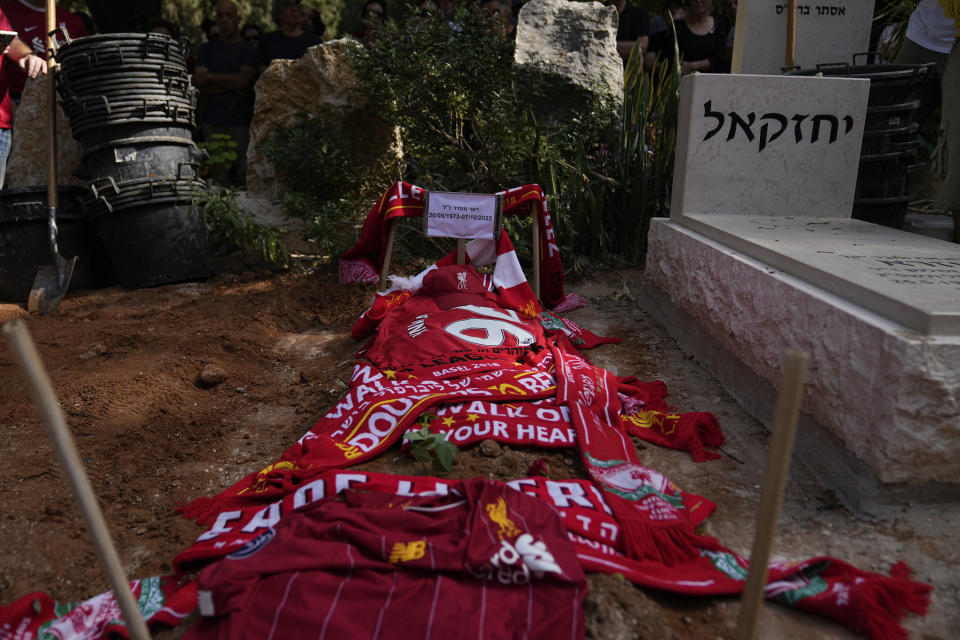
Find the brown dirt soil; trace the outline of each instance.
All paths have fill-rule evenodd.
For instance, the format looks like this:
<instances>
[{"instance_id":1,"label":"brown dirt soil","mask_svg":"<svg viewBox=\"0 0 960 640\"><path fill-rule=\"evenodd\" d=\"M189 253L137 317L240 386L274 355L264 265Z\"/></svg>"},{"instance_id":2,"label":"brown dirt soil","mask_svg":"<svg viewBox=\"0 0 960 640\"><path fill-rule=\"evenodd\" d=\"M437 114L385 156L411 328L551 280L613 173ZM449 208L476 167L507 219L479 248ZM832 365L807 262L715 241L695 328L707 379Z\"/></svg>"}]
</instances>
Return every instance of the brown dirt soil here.
<instances>
[{"instance_id":1,"label":"brown dirt soil","mask_svg":"<svg viewBox=\"0 0 960 640\"><path fill-rule=\"evenodd\" d=\"M338 285L332 268L312 275L254 274L220 276L210 281L130 291L113 288L69 295L54 315L27 321L55 387L128 576L143 577L171 572L171 559L204 529L172 513L178 504L219 491L274 460L343 394L357 344L350 338L350 326L372 297L373 287ZM595 363L621 375L665 379L677 409L716 412L728 437L727 451L737 457L697 465L682 453L640 445L641 461L666 473L681 486L715 500L720 506L702 531L749 555L768 434L749 416L645 314L637 299L642 273L596 267L567 286L589 297L592 306L573 312L570 317L599 334L623 337L623 344L602 346L588 354ZM43 590L62 601L81 601L109 588L63 474L6 343L0 340L0 541L0 606L33 590ZM901 557L937 588L929 616L905 621L914 638L948 638L960 624L960 517L957 506L907 508L889 520L869 522L854 519L796 463L785 500L775 560L831 554L868 569L885 571ZM639 589L615 576L592 574L585 608L589 638L732 638L740 605L736 599L690 597ZM576 454L504 447L496 459L473 449L458 453L451 476L505 479L523 476L534 459L545 458L552 477L583 477ZM773 638L852 638L835 624L769 604L762 612L758 635ZM372 470L409 474L422 473L412 460L395 449L361 466ZM227 381L207 390L195 385L198 373L210 362L224 369ZM0 320L23 313L16 305L0 305ZM180 638L188 624L157 637Z\"/></svg>"}]
</instances>

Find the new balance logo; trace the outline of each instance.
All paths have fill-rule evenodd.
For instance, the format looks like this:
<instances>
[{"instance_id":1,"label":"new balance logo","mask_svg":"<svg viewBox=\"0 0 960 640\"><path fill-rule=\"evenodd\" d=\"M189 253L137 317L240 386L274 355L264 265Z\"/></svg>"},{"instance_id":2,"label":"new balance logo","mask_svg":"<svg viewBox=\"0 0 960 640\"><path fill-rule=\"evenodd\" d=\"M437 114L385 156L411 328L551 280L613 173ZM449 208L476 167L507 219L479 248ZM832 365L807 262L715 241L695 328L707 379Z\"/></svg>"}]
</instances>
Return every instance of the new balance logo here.
<instances>
[{"instance_id":1,"label":"new balance logo","mask_svg":"<svg viewBox=\"0 0 960 640\"><path fill-rule=\"evenodd\" d=\"M407 543L399 542L395 543L391 551L389 558L390 563L408 562L422 558L425 554L425 548L426 544L425 540L420 540Z\"/></svg>"}]
</instances>

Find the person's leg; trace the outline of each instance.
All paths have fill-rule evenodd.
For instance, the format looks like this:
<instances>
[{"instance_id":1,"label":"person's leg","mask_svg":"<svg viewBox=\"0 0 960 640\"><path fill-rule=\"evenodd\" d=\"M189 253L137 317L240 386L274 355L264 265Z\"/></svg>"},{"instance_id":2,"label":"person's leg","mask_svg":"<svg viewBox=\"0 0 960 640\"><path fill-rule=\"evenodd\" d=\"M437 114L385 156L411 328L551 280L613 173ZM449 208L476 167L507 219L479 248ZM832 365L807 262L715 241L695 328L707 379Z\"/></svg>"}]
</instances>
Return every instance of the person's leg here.
<instances>
[{"instance_id":1,"label":"person's leg","mask_svg":"<svg viewBox=\"0 0 960 640\"><path fill-rule=\"evenodd\" d=\"M939 143L937 158L942 182L938 193L936 205L939 209L953 213L955 221L955 238L960 242L960 39L955 44L948 58L942 81L942 100Z\"/></svg>"},{"instance_id":2,"label":"person's leg","mask_svg":"<svg viewBox=\"0 0 960 640\"><path fill-rule=\"evenodd\" d=\"M5 179L5 173L7 161L11 148L11 129L7 128L0 128L0 188L3 188Z\"/></svg>"}]
</instances>

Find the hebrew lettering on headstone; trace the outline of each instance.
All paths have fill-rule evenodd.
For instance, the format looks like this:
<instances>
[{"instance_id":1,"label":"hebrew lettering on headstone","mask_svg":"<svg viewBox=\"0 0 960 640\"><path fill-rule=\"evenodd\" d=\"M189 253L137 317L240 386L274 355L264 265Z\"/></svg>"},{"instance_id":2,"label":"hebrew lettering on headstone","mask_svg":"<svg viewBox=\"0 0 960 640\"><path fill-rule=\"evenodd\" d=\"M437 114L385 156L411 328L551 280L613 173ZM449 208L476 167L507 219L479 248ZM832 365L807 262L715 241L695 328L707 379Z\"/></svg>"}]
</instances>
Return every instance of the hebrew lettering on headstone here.
<instances>
[{"instance_id":1,"label":"hebrew lettering on headstone","mask_svg":"<svg viewBox=\"0 0 960 640\"><path fill-rule=\"evenodd\" d=\"M756 119L756 113L752 111L745 118L734 110L727 114L730 120L729 132L726 138L728 142L736 138L738 130L751 142L756 138L753 129ZM764 123L760 128L758 152L762 152L767 146L781 136L787 126L788 118L780 113L766 113L761 116L759 120L774 120L780 124L780 128L771 136L769 134L769 123ZM838 137L839 118L831 114L818 114L811 117L811 126L810 143L816 143L820 138L821 123L825 121L831 124L829 143L835 143ZM722 112L712 110L712 99L704 102L704 118L713 118L717 124L704 135L703 142L708 141L723 129L726 118ZM791 118L795 123L795 143L799 144L803 139L802 125L810 116L806 114L796 114ZM842 117L845 124L844 135L849 134L856 120L849 114Z\"/></svg>"},{"instance_id":2,"label":"hebrew lettering on headstone","mask_svg":"<svg viewBox=\"0 0 960 640\"><path fill-rule=\"evenodd\" d=\"M707 100L704 104L704 117L714 118L717 119L717 126L708 132L704 139L704 140L708 140L711 138L723 128L725 119L723 113L714 111L711 108L711 101Z\"/></svg>"},{"instance_id":3,"label":"hebrew lettering on headstone","mask_svg":"<svg viewBox=\"0 0 960 640\"><path fill-rule=\"evenodd\" d=\"M850 63L854 54L869 50L870 36L873 17L873 3L866 0L832 0L827 3L806 2L797 5L795 20L795 64L805 69L813 69L818 63ZM779 74L786 61L785 44L787 25L787 5L784 1L774 2L767 0L741 0L738 4L734 42L732 68L733 73L764 74Z\"/></svg>"},{"instance_id":4,"label":"hebrew lettering on headstone","mask_svg":"<svg viewBox=\"0 0 960 640\"><path fill-rule=\"evenodd\" d=\"M671 216L711 213L835 217L850 217L859 161L869 87L869 80L817 77L695 74L682 78L681 103Z\"/></svg>"},{"instance_id":5,"label":"hebrew lettering on headstone","mask_svg":"<svg viewBox=\"0 0 960 640\"><path fill-rule=\"evenodd\" d=\"M755 138L751 128L755 119L755 113L751 112L747 115L749 122L744 121L742 117L737 112L731 112L730 115L731 122L730 131L727 138L727 141L732 140L735 136L738 124L750 142Z\"/></svg>"},{"instance_id":6,"label":"hebrew lettering on headstone","mask_svg":"<svg viewBox=\"0 0 960 640\"><path fill-rule=\"evenodd\" d=\"M819 138L820 126L821 122L826 121L831 124L831 130L829 142L832 143L836 141L837 135L837 130L839 122L836 116L825 114L813 115L813 130L811 138L811 144L816 142Z\"/></svg>"},{"instance_id":7,"label":"hebrew lettering on headstone","mask_svg":"<svg viewBox=\"0 0 960 640\"><path fill-rule=\"evenodd\" d=\"M774 141L781 136L786 129L788 120L783 114L776 113L772 114L768 113L761 116L761 120L774 120L780 123L780 129L772 135L768 136L769 127L769 123L765 123L761 126L760 131L759 151L763 151L767 144Z\"/></svg>"}]
</instances>

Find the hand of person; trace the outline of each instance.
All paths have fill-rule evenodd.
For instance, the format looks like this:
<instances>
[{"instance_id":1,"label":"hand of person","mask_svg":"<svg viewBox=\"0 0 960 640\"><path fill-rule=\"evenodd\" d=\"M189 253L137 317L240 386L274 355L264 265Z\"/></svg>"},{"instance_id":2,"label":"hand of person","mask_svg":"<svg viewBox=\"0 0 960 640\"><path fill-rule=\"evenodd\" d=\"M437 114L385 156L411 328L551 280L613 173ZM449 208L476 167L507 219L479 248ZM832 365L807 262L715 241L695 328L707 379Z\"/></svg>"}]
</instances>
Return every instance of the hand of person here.
<instances>
[{"instance_id":1,"label":"hand of person","mask_svg":"<svg viewBox=\"0 0 960 640\"><path fill-rule=\"evenodd\" d=\"M32 52L18 59L17 64L28 74L30 78L35 78L42 73L47 74L47 61L32 53Z\"/></svg>"},{"instance_id":2,"label":"hand of person","mask_svg":"<svg viewBox=\"0 0 960 640\"><path fill-rule=\"evenodd\" d=\"M681 71L682 75L687 75L697 70L696 69L693 62L687 61L681 61Z\"/></svg>"}]
</instances>

